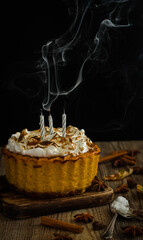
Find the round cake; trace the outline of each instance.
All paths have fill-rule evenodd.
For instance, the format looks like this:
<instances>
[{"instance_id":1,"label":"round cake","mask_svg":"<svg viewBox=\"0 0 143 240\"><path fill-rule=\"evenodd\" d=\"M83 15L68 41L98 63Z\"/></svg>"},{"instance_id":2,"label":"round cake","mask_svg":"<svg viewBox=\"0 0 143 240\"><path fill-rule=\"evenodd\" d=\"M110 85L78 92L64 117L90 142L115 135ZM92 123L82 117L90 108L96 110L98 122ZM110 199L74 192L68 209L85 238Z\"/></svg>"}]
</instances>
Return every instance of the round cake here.
<instances>
[{"instance_id":1,"label":"round cake","mask_svg":"<svg viewBox=\"0 0 143 240\"><path fill-rule=\"evenodd\" d=\"M84 131L72 126L68 126L66 130L66 137L62 137L62 128L53 128L54 132L51 136L49 133L49 127L45 127L45 139L42 141L40 136L41 134L40 130L29 131L25 129L12 135L8 141L8 144L3 149L4 162L5 164L6 178L9 184L17 190L30 196L45 197L60 197L82 193L91 185L92 181L97 174L98 163L99 159L100 151L99 147L86 136Z\"/></svg>"}]
</instances>

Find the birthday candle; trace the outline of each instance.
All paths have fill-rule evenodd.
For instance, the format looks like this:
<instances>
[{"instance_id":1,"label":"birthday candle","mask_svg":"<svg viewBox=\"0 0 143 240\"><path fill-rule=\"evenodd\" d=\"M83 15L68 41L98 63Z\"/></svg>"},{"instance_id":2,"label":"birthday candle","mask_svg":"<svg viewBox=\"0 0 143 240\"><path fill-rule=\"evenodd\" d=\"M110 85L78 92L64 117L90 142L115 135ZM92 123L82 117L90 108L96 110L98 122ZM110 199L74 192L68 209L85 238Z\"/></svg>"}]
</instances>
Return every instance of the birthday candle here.
<instances>
[{"instance_id":1,"label":"birthday candle","mask_svg":"<svg viewBox=\"0 0 143 240\"><path fill-rule=\"evenodd\" d=\"M41 140L44 140L45 136L45 131L44 118L42 110L41 111L40 120L40 124L41 136Z\"/></svg>"},{"instance_id":2,"label":"birthday candle","mask_svg":"<svg viewBox=\"0 0 143 240\"><path fill-rule=\"evenodd\" d=\"M66 116L65 111L62 115L62 137L66 137Z\"/></svg>"},{"instance_id":3,"label":"birthday candle","mask_svg":"<svg viewBox=\"0 0 143 240\"><path fill-rule=\"evenodd\" d=\"M51 136L53 133L53 120L51 115L50 113L48 117L49 125L49 132Z\"/></svg>"}]
</instances>

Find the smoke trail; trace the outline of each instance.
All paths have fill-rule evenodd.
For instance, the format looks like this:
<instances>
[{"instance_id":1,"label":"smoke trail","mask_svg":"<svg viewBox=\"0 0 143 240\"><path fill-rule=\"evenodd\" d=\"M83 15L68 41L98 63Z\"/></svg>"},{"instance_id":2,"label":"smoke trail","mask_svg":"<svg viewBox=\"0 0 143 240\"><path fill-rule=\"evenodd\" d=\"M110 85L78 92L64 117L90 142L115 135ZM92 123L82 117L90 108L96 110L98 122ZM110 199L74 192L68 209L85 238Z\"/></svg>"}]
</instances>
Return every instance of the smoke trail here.
<instances>
[{"instance_id":1,"label":"smoke trail","mask_svg":"<svg viewBox=\"0 0 143 240\"><path fill-rule=\"evenodd\" d=\"M73 21L70 27L67 32L60 37L56 39L47 42L42 48L42 59L41 64L43 72L45 76L46 96L43 102L43 108L46 110L50 110L52 103L56 100L58 96L66 96L72 92L82 83L83 79L83 75L85 68L86 64L91 61L98 62L106 62L109 56L110 45L111 39L110 35L110 31L122 31L132 26L129 21L129 15L128 0L123 0L97 1L91 0L89 1L76 1L75 16ZM94 14L102 7L106 8L108 5L109 11L107 17L100 22L98 30L94 29ZM65 82L65 75L62 80L64 69L66 69L65 74L73 74L73 78L72 81L67 81L70 76L66 75L67 79ZM78 64L75 58L76 54L78 59ZM74 67L76 69L76 73L74 75Z\"/></svg>"},{"instance_id":2,"label":"smoke trail","mask_svg":"<svg viewBox=\"0 0 143 240\"><path fill-rule=\"evenodd\" d=\"M47 110L50 110L52 104L59 95L67 95L73 91L81 82L82 81L81 74L78 75L81 77L78 77L74 85L72 86L67 90L63 90L61 89L61 85L59 79L59 68L65 66L70 59L69 60L70 52L73 48L74 48L78 41L81 27L83 23L86 13L91 3L89 0L89 3L84 7L83 8L83 12L81 17L79 17L79 7L77 1L76 4L76 12L74 20L70 28L64 35L59 38L52 41L50 41L42 47L42 57L43 61L42 63L42 67L45 73L45 81L47 84L47 95L43 102L43 108Z\"/></svg>"}]
</instances>

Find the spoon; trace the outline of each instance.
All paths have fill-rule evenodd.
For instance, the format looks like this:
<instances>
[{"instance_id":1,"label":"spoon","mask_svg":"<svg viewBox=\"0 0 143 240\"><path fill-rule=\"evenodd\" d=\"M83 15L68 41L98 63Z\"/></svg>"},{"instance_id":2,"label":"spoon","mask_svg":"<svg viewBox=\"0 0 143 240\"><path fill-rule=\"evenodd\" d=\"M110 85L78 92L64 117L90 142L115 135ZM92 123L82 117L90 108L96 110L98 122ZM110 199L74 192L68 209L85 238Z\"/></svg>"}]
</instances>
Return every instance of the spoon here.
<instances>
[{"instance_id":1,"label":"spoon","mask_svg":"<svg viewBox=\"0 0 143 240\"><path fill-rule=\"evenodd\" d=\"M126 218L133 218L133 217L137 218L141 220L143 220L143 210L135 210L129 206L129 204L126 198L119 196L118 198L114 200L110 206L111 210L114 214L114 215L111 221L103 235L104 238L107 239L112 239L113 235L114 228L115 224L118 214Z\"/></svg>"},{"instance_id":2,"label":"spoon","mask_svg":"<svg viewBox=\"0 0 143 240\"><path fill-rule=\"evenodd\" d=\"M103 235L104 238L107 239L112 239L113 235L114 228L115 224L118 214L116 211L111 221Z\"/></svg>"},{"instance_id":3,"label":"spoon","mask_svg":"<svg viewBox=\"0 0 143 240\"><path fill-rule=\"evenodd\" d=\"M128 211L126 212L121 211L120 209L116 209L116 212L120 215L126 218L136 218L140 220L143 220L143 210L141 209L134 209L129 206L128 209ZM111 205L111 211L114 212L115 210Z\"/></svg>"}]
</instances>

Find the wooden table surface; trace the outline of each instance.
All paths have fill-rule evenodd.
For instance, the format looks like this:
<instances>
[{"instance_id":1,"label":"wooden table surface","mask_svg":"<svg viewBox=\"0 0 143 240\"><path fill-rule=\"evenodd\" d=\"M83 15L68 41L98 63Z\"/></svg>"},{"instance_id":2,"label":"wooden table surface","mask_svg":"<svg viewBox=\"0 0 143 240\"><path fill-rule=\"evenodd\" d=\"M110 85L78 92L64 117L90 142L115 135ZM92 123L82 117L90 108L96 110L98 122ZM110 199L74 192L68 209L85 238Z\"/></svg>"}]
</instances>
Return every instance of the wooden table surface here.
<instances>
[{"instance_id":1,"label":"wooden table surface","mask_svg":"<svg viewBox=\"0 0 143 240\"><path fill-rule=\"evenodd\" d=\"M83 232L79 234L66 232L61 230L54 229L41 225L41 217L30 218L21 220L16 220L8 218L4 216L0 213L0 239L7 240L50 240L54 239L54 233L58 233L67 234L71 237L76 240L91 240L95 239L99 240L104 238L102 237L104 230L94 231L91 223L83 224L84 228ZM74 215L78 213L88 212L92 215L98 220L102 222L107 226L111 220L113 215L110 209L110 204L108 204L103 206L71 211L60 213L53 214L49 215L50 217L61 220L67 222L73 223ZM101 149L101 157L108 154L115 150L127 149L128 150L135 150L137 149L141 151L137 156L137 161L136 165L143 166L143 141L119 141L117 142L114 141L110 142L96 142ZM123 236L121 227L134 224L143 226L143 221L138 220L134 219L126 219L120 216L118 216L116 223L113 239L117 240L122 239L131 239ZM143 196L136 191L136 188L126 193L122 194L115 194L114 197L121 195L127 198L131 204L134 204L136 208L143 209ZM101 177L106 176L110 174L115 173L116 169L112 167L111 162L107 162L105 163L100 163L98 170L98 176ZM107 181L108 186L112 187L114 189L119 185L127 183L127 177L122 180L114 181ZM131 178L137 181L139 184L143 185L143 175L138 175L132 174ZM4 175L4 167L3 162L4 161L0 160L0 175ZM143 235L134 239L143 239Z\"/></svg>"}]
</instances>

